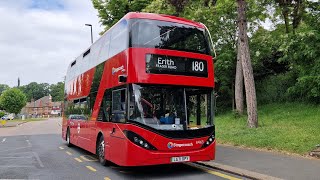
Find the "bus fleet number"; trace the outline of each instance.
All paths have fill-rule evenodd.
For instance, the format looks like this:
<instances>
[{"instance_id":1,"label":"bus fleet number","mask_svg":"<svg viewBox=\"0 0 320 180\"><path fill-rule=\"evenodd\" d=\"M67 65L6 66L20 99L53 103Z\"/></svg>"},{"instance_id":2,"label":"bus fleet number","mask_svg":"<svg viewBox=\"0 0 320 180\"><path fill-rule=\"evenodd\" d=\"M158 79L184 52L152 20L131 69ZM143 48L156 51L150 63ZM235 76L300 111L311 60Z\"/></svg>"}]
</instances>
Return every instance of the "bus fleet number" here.
<instances>
[{"instance_id":1,"label":"bus fleet number","mask_svg":"<svg viewBox=\"0 0 320 180\"><path fill-rule=\"evenodd\" d=\"M192 71L203 71L204 69L204 63L203 62L193 61L192 64Z\"/></svg>"}]
</instances>

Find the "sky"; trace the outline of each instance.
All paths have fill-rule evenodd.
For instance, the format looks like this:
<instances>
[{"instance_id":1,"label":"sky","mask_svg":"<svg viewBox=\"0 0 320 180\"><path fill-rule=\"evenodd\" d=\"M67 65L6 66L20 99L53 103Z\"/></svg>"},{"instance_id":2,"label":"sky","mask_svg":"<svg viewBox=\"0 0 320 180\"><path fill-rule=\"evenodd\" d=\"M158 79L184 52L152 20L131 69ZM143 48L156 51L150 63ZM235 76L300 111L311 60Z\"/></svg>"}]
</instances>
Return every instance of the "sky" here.
<instances>
[{"instance_id":1,"label":"sky","mask_svg":"<svg viewBox=\"0 0 320 180\"><path fill-rule=\"evenodd\" d=\"M92 24L93 28L93 40L99 39L99 34L103 29L99 22L98 13L93 7L91 0L0 0L0 20L1 24L0 29L0 84L6 84L12 87L17 85L18 78L20 77L21 85L25 85L31 82L46 83L52 84L63 80L66 73L68 64L90 46L91 42L90 32L90 28L84 24Z\"/></svg>"}]
</instances>

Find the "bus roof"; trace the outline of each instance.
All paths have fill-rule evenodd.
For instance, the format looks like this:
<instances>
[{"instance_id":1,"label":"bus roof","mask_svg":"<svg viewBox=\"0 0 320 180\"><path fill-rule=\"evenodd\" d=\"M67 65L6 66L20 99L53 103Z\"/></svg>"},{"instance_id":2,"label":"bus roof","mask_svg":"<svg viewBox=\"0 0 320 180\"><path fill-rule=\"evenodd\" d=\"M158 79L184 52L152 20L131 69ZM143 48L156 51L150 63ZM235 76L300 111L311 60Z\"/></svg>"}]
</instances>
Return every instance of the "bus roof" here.
<instances>
[{"instance_id":1,"label":"bus roof","mask_svg":"<svg viewBox=\"0 0 320 180\"><path fill-rule=\"evenodd\" d=\"M167 15L161 14L148 13L136 12L128 12L124 17L124 19L135 19L133 18L148 19L164 21L172 22L184 24L197 27L200 28L205 28L205 26L203 24L193 21L179 17Z\"/></svg>"}]
</instances>

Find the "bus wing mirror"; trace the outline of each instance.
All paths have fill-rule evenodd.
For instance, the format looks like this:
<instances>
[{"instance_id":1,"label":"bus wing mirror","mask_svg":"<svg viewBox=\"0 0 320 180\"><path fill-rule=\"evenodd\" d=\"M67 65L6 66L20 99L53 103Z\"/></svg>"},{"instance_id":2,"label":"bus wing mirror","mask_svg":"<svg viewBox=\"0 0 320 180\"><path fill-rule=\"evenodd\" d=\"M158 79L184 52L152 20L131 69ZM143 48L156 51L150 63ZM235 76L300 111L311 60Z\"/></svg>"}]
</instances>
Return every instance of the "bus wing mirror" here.
<instances>
[{"instance_id":1,"label":"bus wing mirror","mask_svg":"<svg viewBox=\"0 0 320 180\"><path fill-rule=\"evenodd\" d=\"M119 77L119 82L125 83L126 81L127 83L127 76L125 75L119 75L118 79Z\"/></svg>"}]
</instances>

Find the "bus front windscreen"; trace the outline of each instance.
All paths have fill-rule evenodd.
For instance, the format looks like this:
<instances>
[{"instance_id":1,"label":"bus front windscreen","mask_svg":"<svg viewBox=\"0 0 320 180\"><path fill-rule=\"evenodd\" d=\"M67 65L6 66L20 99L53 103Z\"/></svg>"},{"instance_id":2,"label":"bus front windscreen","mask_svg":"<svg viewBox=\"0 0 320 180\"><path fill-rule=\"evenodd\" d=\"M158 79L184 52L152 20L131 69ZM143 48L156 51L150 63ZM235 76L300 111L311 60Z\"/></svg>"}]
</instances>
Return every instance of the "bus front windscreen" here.
<instances>
[{"instance_id":1,"label":"bus front windscreen","mask_svg":"<svg viewBox=\"0 0 320 180\"><path fill-rule=\"evenodd\" d=\"M130 40L131 47L138 47L153 48L175 50L192 52L204 54L211 55L209 44L209 37L206 36L205 29L203 29L192 26L177 23L154 20L142 19L132 19L130 23L131 30L131 42Z\"/></svg>"},{"instance_id":2,"label":"bus front windscreen","mask_svg":"<svg viewBox=\"0 0 320 180\"><path fill-rule=\"evenodd\" d=\"M166 86L161 86L143 85L133 84L130 88L129 117L129 121L145 125L158 130L182 130L206 128L213 125L212 98L212 90L201 88L190 88Z\"/></svg>"}]
</instances>

